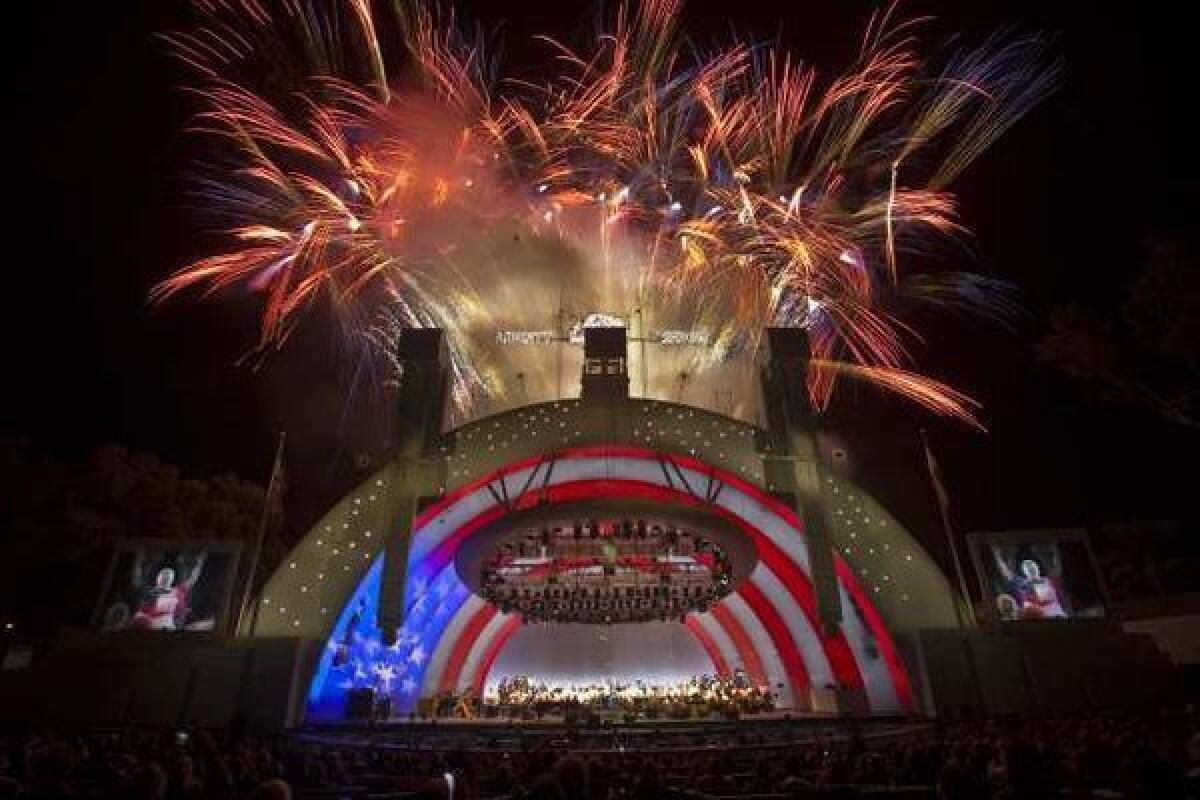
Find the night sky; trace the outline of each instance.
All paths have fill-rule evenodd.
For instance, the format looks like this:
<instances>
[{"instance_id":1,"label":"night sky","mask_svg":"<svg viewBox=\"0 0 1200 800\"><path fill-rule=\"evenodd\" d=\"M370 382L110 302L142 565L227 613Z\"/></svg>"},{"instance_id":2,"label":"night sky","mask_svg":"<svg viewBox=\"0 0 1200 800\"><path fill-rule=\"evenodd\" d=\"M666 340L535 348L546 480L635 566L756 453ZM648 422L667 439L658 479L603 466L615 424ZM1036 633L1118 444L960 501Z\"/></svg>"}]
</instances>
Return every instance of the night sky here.
<instances>
[{"instance_id":1,"label":"night sky","mask_svg":"<svg viewBox=\"0 0 1200 800\"><path fill-rule=\"evenodd\" d=\"M8 148L4 339L9 344L1 430L30 436L37 446L66 458L82 458L98 443L117 442L156 453L195 477L230 471L265 482L276 430L287 428L291 442L287 523L292 536L351 484L357 453L380 448L374 425L344 415L333 335L317 321L305 327L290 350L257 370L235 363L257 336L255 299L235 295L219 303L176 302L164 308L147 307L145 293L157 279L210 248L184 193L196 139L183 131L194 105L179 88L186 77L153 34L186 24L183 0L115 3L34 2L8 23L7 126L19 141ZM959 524L965 530L1044 527L1136 518L1198 520L1192 499L1197 471L1179 465L1197 452L1197 437L1134 410L1097 408L1078 389L1037 364L1032 349L1053 305L1064 302L1114 304L1143 260L1146 237L1187 235L1197 194L1191 124L1193 40L1180 12L1123 3L1119 14L1088 1L989 3L910 3L909 14L935 14L929 42L961 30L974 40L1001 27L1046 32L1067 69L1061 89L970 169L960 182L963 219L976 233L962 267L1007 277L1020 287L1028 319L1013 333L968 321L933 324L919 360L926 369L983 400L990 433L982 435L864 390L842 392L833 420L851 444L861 481L938 553L940 537L916 431L926 424L943 465ZM728 32L781 36L799 53L832 71L848 63L873 4L864 2L692 3L684 27L699 42L725 39ZM569 37L582 25L577 3L463 3L488 29L503 22L510 71L536 70L543 52L528 37L541 31Z\"/></svg>"}]
</instances>

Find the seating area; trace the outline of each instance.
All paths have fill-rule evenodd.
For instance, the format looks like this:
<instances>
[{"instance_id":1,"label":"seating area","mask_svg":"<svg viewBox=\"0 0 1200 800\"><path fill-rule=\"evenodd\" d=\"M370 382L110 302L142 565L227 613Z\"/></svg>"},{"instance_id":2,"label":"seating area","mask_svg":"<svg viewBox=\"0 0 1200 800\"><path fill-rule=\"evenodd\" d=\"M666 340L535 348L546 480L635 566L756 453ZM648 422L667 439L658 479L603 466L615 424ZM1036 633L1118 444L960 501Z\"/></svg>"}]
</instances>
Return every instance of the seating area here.
<instances>
[{"instance_id":1,"label":"seating area","mask_svg":"<svg viewBox=\"0 0 1200 800\"><path fill-rule=\"evenodd\" d=\"M451 730L447 725L347 732L310 731L267 740L201 731L10 732L0 736L0 797L41 798L300 798L304 800L399 800L403 798L611 800L665 798L771 800L798 798L1188 798L1200 791L1200 728L1191 709L1142 715L996 720L954 724L877 722L814 723L791 721L663 730L642 728L528 730L519 728Z\"/></svg>"}]
</instances>

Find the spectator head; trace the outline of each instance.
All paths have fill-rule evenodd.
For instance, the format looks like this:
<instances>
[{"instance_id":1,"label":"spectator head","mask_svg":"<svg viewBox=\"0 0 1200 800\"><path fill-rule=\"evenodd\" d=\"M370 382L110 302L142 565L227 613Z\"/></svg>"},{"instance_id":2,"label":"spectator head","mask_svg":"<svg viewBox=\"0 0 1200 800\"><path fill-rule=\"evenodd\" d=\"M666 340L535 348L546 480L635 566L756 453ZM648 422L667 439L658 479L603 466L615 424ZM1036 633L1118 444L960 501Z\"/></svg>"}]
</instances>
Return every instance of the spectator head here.
<instances>
[{"instance_id":1,"label":"spectator head","mask_svg":"<svg viewBox=\"0 0 1200 800\"><path fill-rule=\"evenodd\" d=\"M587 762L575 754L569 754L560 759L554 766L554 774L560 787L568 796L587 796L589 788L589 771Z\"/></svg>"},{"instance_id":2,"label":"spectator head","mask_svg":"<svg viewBox=\"0 0 1200 800\"><path fill-rule=\"evenodd\" d=\"M278 779L261 782L254 796L255 800L291 800L292 796L289 784L286 781Z\"/></svg>"},{"instance_id":3,"label":"spectator head","mask_svg":"<svg viewBox=\"0 0 1200 800\"><path fill-rule=\"evenodd\" d=\"M530 784L527 796L532 800L562 800L566 796L561 786L552 774L543 774L537 778Z\"/></svg>"},{"instance_id":4,"label":"spectator head","mask_svg":"<svg viewBox=\"0 0 1200 800\"><path fill-rule=\"evenodd\" d=\"M417 800L450 800L451 797L448 785L443 775L428 780L421 786L416 795Z\"/></svg>"},{"instance_id":5,"label":"spectator head","mask_svg":"<svg viewBox=\"0 0 1200 800\"><path fill-rule=\"evenodd\" d=\"M165 770L157 763L151 762L138 771L135 781L134 796L140 800L162 800L166 797L168 782Z\"/></svg>"}]
</instances>

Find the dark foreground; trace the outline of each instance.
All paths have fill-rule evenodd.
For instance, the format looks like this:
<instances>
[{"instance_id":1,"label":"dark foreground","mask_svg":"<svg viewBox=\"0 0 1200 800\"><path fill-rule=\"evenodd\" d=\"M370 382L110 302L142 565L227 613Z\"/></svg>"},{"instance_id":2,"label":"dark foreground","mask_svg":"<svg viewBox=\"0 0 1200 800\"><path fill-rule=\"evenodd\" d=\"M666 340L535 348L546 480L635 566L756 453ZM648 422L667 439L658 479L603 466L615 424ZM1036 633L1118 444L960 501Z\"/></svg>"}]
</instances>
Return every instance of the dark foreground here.
<instances>
[{"instance_id":1,"label":"dark foreground","mask_svg":"<svg viewBox=\"0 0 1200 800\"><path fill-rule=\"evenodd\" d=\"M577 800L728 797L733 798L1179 798L1200 797L1200 726L1193 710L1180 710L1138 715L1001 720L954 724L884 721L846 723L781 721L669 728L542 728L421 726L379 731L308 731L281 738L261 739L214 732L108 731L9 732L0 736L0 798L268 798L395 800L402 798L559 798Z\"/></svg>"}]
</instances>

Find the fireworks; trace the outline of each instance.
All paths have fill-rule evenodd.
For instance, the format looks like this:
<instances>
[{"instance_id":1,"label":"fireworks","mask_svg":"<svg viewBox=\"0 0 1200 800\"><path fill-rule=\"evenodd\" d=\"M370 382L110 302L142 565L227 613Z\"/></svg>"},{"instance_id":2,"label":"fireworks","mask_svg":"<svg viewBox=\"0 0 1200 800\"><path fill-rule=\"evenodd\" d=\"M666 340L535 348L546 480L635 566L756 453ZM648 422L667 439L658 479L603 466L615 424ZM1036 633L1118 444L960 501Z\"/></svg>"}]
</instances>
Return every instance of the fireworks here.
<instances>
[{"instance_id":1,"label":"fireworks","mask_svg":"<svg viewBox=\"0 0 1200 800\"><path fill-rule=\"evenodd\" d=\"M862 380L978 425L972 400L915 370L909 348L919 337L903 317L916 302L1004 317L1014 308L1006 286L992 278L924 269L937 243L963 235L949 184L976 156L1052 89L1056 72L1037 37L1000 37L936 60L918 52L919 21L900 20L890 7L869 21L858 56L844 73L829 79L770 45L739 43L705 53L685 48L676 28L679 0L649 0L616 8L610 26L581 49L547 41L554 73L537 81L500 80L482 39L462 36L453 18L416 5L376 17L368 0L193 0L204 21L195 30L168 37L176 53L195 69L201 107L195 127L223 144L199 186L227 247L178 271L154 290L156 300L196 287L207 294L238 288L264 295L260 349L279 347L314 304L329 303L347 336L372 357L386 356L398 329L434 325L446 330L453 357L454 399L461 416L563 394L561 360L497 341L497 331L552 330L561 338L588 313L617 316L631 325L634 392L677 399L704 380L748 379L762 330L767 325L804 326L814 355L808 384L816 407L827 405L839 377ZM655 331L696 331L697 346L646 349ZM747 407L718 409L746 416Z\"/></svg>"}]
</instances>

